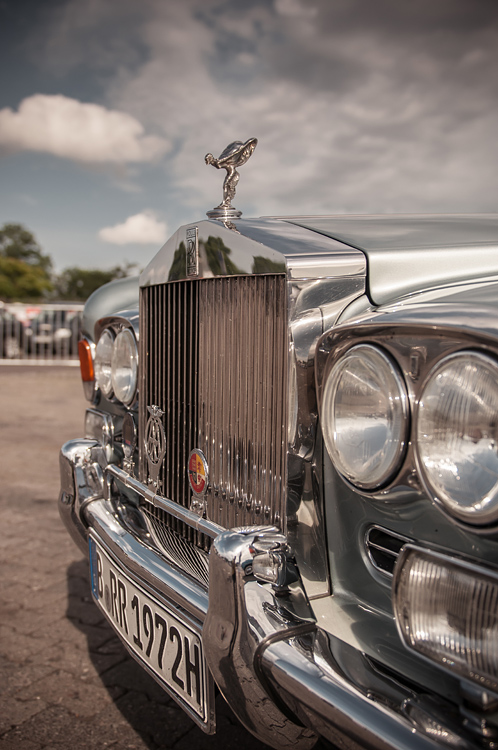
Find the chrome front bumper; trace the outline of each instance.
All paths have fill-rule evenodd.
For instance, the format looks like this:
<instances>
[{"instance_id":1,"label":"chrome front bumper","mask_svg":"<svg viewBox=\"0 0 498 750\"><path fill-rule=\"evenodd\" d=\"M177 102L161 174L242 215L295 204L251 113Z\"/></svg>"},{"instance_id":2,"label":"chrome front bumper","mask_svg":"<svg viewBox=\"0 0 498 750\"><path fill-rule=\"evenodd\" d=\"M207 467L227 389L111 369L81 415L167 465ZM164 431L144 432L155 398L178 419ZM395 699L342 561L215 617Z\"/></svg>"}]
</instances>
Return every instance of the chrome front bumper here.
<instances>
[{"instance_id":1,"label":"chrome front bumper","mask_svg":"<svg viewBox=\"0 0 498 750\"><path fill-rule=\"evenodd\" d=\"M71 535L86 554L88 528L92 529L124 567L161 599L187 611L199 623L207 662L220 691L245 727L262 741L276 748L312 748L320 734L343 748L377 748L381 750L426 750L444 747L472 748L476 744L463 738L460 726L450 726L445 707L430 699L425 701L390 678L377 672L363 655L318 628L300 578L283 591L276 591L271 584L256 581L252 568L255 540L264 538L265 529L260 526L221 532L214 541L209 566L209 592L174 565L170 563L122 524L109 495L120 488L115 476L125 476L107 465L104 451L95 440L77 440L64 444L60 457L61 473L60 514ZM151 491L143 486L143 497ZM135 489L139 489L138 483L131 479Z\"/></svg>"}]
</instances>

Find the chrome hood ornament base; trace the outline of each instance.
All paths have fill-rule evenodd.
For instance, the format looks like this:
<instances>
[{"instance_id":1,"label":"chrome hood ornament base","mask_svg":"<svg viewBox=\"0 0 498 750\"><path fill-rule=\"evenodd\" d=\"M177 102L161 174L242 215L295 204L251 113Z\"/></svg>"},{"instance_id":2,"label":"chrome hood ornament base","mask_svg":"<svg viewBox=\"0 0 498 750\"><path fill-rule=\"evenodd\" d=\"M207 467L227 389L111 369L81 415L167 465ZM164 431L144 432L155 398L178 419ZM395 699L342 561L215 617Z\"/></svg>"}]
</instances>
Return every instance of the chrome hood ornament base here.
<instances>
[{"instance_id":1,"label":"chrome hood ornament base","mask_svg":"<svg viewBox=\"0 0 498 750\"><path fill-rule=\"evenodd\" d=\"M230 204L235 195L237 185L240 177L237 168L245 164L252 154L257 144L257 138L251 138L244 143L239 141L235 141L227 146L217 159L209 152L205 157L205 162L212 165L218 169L226 169L227 173L223 185L223 201L216 207L206 213L209 218L219 219L238 218L243 214Z\"/></svg>"}]
</instances>

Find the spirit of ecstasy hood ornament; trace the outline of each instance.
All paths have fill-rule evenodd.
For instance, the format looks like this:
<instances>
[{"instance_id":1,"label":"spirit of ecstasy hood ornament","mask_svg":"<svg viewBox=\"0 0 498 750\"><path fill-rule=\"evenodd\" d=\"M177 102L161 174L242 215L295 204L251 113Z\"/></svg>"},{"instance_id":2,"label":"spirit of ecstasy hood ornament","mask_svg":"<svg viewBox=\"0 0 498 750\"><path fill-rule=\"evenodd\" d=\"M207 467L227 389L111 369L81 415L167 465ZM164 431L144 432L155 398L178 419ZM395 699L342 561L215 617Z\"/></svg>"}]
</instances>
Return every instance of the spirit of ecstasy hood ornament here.
<instances>
[{"instance_id":1,"label":"spirit of ecstasy hood ornament","mask_svg":"<svg viewBox=\"0 0 498 750\"><path fill-rule=\"evenodd\" d=\"M218 169L226 168L227 174L223 184L223 200L219 205L206 213L209 218L223 219L238 218L243 214L231 205L231 200L234 198L238 181L240 176L236 169L245 164L252 154L257 144L257 138L251 138L244 143L239 141L235 141L227 146L217 159L209 152L205 157L205 162L212 165Z\"/></svg>"}]
</instances>

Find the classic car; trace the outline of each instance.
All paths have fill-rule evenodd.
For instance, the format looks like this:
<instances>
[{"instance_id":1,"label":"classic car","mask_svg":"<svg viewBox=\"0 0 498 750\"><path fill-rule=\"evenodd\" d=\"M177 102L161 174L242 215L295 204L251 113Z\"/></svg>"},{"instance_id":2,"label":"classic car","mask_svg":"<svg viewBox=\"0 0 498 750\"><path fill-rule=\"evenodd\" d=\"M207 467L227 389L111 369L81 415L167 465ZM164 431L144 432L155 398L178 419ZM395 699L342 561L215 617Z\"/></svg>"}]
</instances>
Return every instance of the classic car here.
<instances>
[{"instance_id":1,"label":"classic car","mask_svg":"<svg viewBox=\"0 0 498 750\"><path fill-rule=\"evenodd\" d=\"M29 352L40 354L48 352L59 357L67 357L76 352L78 345L80 318L80 313L74 310L60 309L54 307L41 312L30 321L30 325L26 330Z\"/></svg>"},{"instance_id":2,"label":"classic car","mask_svg":"<svg viewBox=\"0 0 498 750\"><path fill-rule=\"evenodd\" d=\"M2 306L0 306L0 357L7 359L17 359L23 356L25 349L25 331L22 322L14 315Z\"/></svg>"},{"instance_id":3,"label":"classic car","mask_svg":"<svg viewBox=\"0 0 498 750\"><path fill-rule=\"evenodd\" d=\"M67 528L89 557L92 595L132 654L207 733L216 731L214 696L219 690L247 729L273 748L311 748L320 737L341 748L496 748L498 736L498 215L403 215L242 218L231 202L245 145L237 142L209 163L227 170L223 202L204 219L179 228L136 279L101 288L86 303L80 347L81 374L87 401L85 436L62 446L60 511Z\"/></svg>"}]
</instances>

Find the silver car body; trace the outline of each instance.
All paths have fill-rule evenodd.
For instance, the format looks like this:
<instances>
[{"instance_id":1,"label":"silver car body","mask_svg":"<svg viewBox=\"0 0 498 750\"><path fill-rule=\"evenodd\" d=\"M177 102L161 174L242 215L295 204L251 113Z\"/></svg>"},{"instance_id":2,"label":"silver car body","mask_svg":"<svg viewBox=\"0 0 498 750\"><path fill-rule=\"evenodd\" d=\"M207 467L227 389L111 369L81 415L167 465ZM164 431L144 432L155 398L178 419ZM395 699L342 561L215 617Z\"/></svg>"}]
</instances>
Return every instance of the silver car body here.
<instances>
[{"instance_id":1,"label":"silver car body","mask_svg":"<svg viewBox=\"0 0 498 750\"><path fill-rule=\"evenodd\" d=\"M412 544L478 566L494 575L498 561L495 530L470 529L448 517L425 493L410 445L394 481L374 494L358 491L338 475L323 444L319 415L324 381L335 357L354 343L374 343L392 355L409 384L409 397L416 404L424 378L443 353L479 349L498 358L498 216L370 216L296 217L202 221L179 229L151 261L140 277L140 311L133 303L133 281L120 290L111 286L91 297L84 319L85 335L93 347L103 330L132 329L139 342L139 397L126 407L96 390L87 414L87 435L62 446L60 512L74 539L87 551L89 535L132 582L198 635L210 673L205 685L207 710L203 717L183 697L174 696L205 731L215 731L212 692L216 684L246 728L272 747L312 747L320 735L343 747L419 748L488 746L498 732L496 695L422 657L403 644L393 613L393 574L398 556ZM198 497L189 488L187 470L192 448L206 458L206 487ZM127 455L123 448L123 418L130 414L138 435ZM146 442L152 426L165 444L154 458ZM276 579L266 579L260 561L268 559Z\"/></svg>"}]
</instances>

